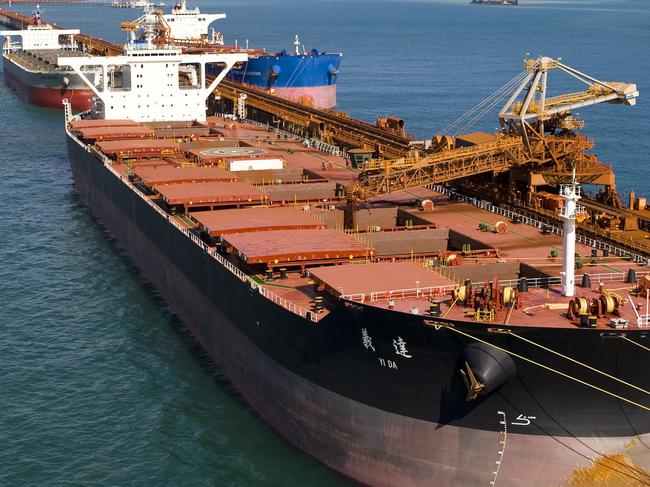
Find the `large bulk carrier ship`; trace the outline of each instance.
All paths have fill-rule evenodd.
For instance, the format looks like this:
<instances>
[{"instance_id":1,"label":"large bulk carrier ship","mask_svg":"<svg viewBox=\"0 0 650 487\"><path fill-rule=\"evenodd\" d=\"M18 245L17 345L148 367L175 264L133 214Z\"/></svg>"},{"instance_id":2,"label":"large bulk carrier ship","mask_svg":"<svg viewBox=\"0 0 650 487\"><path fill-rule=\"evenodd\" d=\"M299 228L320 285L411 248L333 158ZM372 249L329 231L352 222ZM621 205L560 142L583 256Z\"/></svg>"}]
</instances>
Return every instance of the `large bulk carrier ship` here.
<instances>
[{"instance_id":1,"label":"large bulk carrier ship","mask_svg":"<svg viewBox=\"0 0 650 487\"><path fill-rule=\"evenodd\" d=\"M31 24L20 30L12 30L0 31L0 35L5 37L3 48L3 67L7 84L18 92L31 103L42 106L57 108L62 108L62 99L68 99L74 109L88 110L93 93L72 70L58 66L56 62L57 57L63 55L85 56L85 52L79 48L74 38L80 31L75 29L58 29L51 25L42 22L39 6L36 7ZM87 73L94 79L95 73Z\"/></svg>"},{"instance_id":2,"label":"large bulk carrier ship","mask_svg":"<svg viewBox=\"0 0 650 487\"><path fill-rule=\"evenodd\" d=\"M231 67L246 59L243 53L186 54L177 49L154 45L150 35L145 43L127 45L122 56L89 60L101 69L101 87L86 79L96 98L91 113L75 117L66 109L67 145L76 188L85 203L159 291L251 405L280 435L324 464L361 483L378 486L508 486L591 485L590 480L605 480L604 485L647 485L650 481L650 344L647 302L650 286L646 268L612 254L606 257L575 239L575 224L582 218L581 193L574 174L561 188L564 239L555 231L503 211L490 213L441 188L412 190L421 200L415 205L407 192L384 195L353 215L355 231L342 230L345 213L341 187L363 184L356 154L351 161L324 143L325 153L288 134L228 117L206 116L206 99ZM634 85L589 92L599 100L634 103ZM514 142L506 133L458 150L464 153ZM205 79L205 63L220 63L223 68L216 80ZM81 76L82 59L62 57L58 60ZM528 64L537 81L538 70L558 62L544 58ZM590 256L580 276L574 275L576 255Z\"/></svg>"}]
</instances>

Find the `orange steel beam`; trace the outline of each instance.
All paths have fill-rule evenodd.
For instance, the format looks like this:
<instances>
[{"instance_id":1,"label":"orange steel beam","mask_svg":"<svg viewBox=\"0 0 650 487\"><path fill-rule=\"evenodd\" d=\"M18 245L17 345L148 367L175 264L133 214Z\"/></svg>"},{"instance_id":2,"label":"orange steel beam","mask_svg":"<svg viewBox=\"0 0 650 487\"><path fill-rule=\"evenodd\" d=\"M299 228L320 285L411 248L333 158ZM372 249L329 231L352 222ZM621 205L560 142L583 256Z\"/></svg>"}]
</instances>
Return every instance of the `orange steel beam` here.
<instances>
[{"instance_id":1,"label":"orange steel beam","mask_svg":"<svg viewBox=\"0 0 650 487\"><path fill-rule=\"evenodd\" d=\"M369 147L377 151L382 157L395 159L407 156L411 149L409 139L357 119L339 116L332 112L316 109L275 96L258 89L223 80L217 88L218 95L223 96L231 100L236 104L240 94L247 94L246 105L265 112L289 123L295 124L304 128L317 127L326 140L332 143L339 143L348 147Z\"/></svg>"},{"instance_id":2,"label":"orange steel beam","mask_svg":"<svg viewBox=\"0 0 650 487\"><path fill-rule=\"evenodd\" d=\"M570 166L565 167L565 160L570 159L570 163L578 162L582 156L585 160L581 166L581 170L588 168L603 171L595 157L584 154L584 150L591 147L591 142L585 138L574 137L570 138L548 137L544 142L534 145L532 155L526 148L521 137L509 136L499 136L495 142L480 144L474 146L443 151L421 159L406 159L393 163L388 161L375 168L367 169L360 174L357 182L352 184L348 191L355 193L358 200L395 191L431 184L437 184L489 172L497 173L508 170L515 166L543 166L551 164L561 174L563 170L570 171Z\"/></svg>"}]
</instances>

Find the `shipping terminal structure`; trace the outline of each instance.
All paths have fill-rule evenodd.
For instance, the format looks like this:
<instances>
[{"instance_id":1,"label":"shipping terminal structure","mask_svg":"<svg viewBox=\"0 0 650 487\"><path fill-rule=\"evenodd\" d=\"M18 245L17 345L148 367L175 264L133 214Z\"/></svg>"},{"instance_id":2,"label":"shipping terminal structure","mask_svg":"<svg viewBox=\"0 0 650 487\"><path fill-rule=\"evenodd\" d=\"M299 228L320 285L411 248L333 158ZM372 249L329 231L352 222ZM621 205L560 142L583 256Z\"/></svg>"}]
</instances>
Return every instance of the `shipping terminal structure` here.
<instances>
[{"instance_id":1,"label":"shipping terminal structure","mask_svg":"<svg viewBox=\"0 0 650 487\"><path fill-rule=\"evenodd\" d=\"M634 84L601 82L550 58L526 59L524 72L510 84L499 133L433 137L429 144L411 145L402 159L376 158L381 149L362 146L345 151L313 136L306 138L248 119L247 98L239 96L238 115L207 114L206 106L224 101L209 99L231 68L246 59L246 53L185 53L176 47L156 45L150 34L145 41L126 45L123 55L106 58L59 57L58 64L71 67L95 94L92 111L76 116L66 107L66 139L78 194L262 418L293 445L335 470L363 484L378 486L483 485L513 486L589 485L590 479L611 479L610 485L644 485L650 482L650 362L648 253L631 253L607 241L585 239L582 232L590 211L580 183L612 184L611 169L583 150L589 145L574 130L580 122L570 114L572 108L604 102L634 105L638 93ZM505 176L514 170L513 185L542 174L558 192L557 226L460 194L447 184L462 178ZM553 71L564 71L589 84L586 90L556 97L546 96L547 76ZM342 138L361 130L393 142L387 129L374 130L349 119ZM100 69L101 88L81 70L87 61ZM208 62L223 67L216 79L206 75ZM326 131L324 121L311 129Z\"/></svg>"},{"instance_id":2,"label":"shipping terminal structure","mask_svg":"<svg viewBox=\"0 0 650 487\"><path fill-rule=\"evenodd\" d=\"M296 34L293 53L285 50L273 53L260 49L251 49L224 45L223 36L217 31L208 32L211 24L226 17L225 13L210 14L202 13L198 7L188 8L185 0L173 6L170 13L165 13L145 2L143 15L131 22L122 22L121 29L131 33L139 31L144 22L155 25L157 30L157 43L172 44L191 52L247 52L248 58L228 73L229 80L251 86L266 92L316 108L333 108L336 104L336 83L342 54L319 52L314 49L305 52ZM87 36L78 37L79 30L64 30L42 22L40 10L37 6L32 19L19 19L23 16L5 12L0 18L6 19L4 23L17 30L2 31L0 35L4 35L3 62L7 83L33 104L60 109L64 98L70 101L73 110L88 110L93 94L73 71L56 64L56 58L65 50L68 55L111 54L112 50L102 45L94 45ZM220 67L208 64L208 72L217 76ZM89 74L96 86L102 85L97 73ZM88 66L84 69L90 72L96 68Z\"/></svg>"}]
</instances>

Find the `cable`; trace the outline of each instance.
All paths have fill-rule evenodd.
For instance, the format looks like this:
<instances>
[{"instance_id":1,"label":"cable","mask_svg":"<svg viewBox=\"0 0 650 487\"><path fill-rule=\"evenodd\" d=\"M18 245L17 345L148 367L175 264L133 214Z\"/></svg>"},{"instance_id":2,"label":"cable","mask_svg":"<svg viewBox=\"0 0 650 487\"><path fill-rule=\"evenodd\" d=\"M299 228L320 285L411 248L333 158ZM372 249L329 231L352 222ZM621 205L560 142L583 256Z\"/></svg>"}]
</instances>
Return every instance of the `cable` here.
<instances>
[{"instance_id":1,"label":"cable","mask_svg":"<svg viewBox=\"0 0 650 487\"><path fill-rule=\"evenodd\" d=\"M650 412L650 407L644 405L631 400L574 377L528 358L511 351L505 349L494 344L473 336L470 334L449 326L445 325L443 326L447 329L490 346L496 349L537 366L561 376L579 383L588 387L645 410Z\"/></svg>"},{"instance_id":2,"label":"cable","mask_svg":"<svg viewBox=\"0 0 650 487\"><path fill-rule=\"evenodd\" d=\"M522 80L528 73L524 71L509 81L475 106L455 120L441 131L441 133L446 133L461 123L467 118L473 115L478 110L482 109L483 106L492 102L493 98L499 97L502 92L506 92L510 89L512 85L516 84Z\"/></svg>"},{"instance_id":3,"label":"cable","mask_svg":"<svg viewBox=\"0 0 650 487\"><path fill-rule=\"evenodd\" d=\"M650 351L650 348L640 344L637 342L628 338L625 336L621 335L620 338L633 344L641 348L647 350L645 351Z\"/></svg>"},{"instance_id":4,"label":"cable","mask_svg":"<svg viewBox=\"0 0 650 487\"><path fill-rule=\"evenodd\" d=\"M510 84L503 87L499 92L501 93L495 92L493 101L461 128L457 133L462 133L477 122L491 110L504 98L509 94L511 87L519 83L520 79L516 78L511 80ZM520 78L523 79L521 76L520 74Z\"/></svg>"},{"instance_id":5,"label":"cable","mask_svg":"<svg viewBox=\"0 0 650 487\"><path fill-rule=\"evenodd\" d=\"M508 331L508 334L514 337L531 344L556 355L579 365L602 375L606 377L619 382L627 386L638 390L650 396L650 392L642 388L611 375L563 354L562 354L542 345L523 337L516 334L511 331Z\"/></svg>"}]
</instances>

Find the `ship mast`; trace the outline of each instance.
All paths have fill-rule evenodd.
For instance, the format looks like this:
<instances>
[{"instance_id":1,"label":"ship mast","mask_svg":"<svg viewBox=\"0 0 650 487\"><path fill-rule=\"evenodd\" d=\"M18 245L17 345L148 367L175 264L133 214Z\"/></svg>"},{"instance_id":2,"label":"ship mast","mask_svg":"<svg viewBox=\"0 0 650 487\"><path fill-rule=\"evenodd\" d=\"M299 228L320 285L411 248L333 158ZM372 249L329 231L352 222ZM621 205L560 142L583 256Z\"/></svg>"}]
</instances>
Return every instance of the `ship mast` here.
<instances>
[{"instance_id":1,"label":"ship mast","mask_svg":"<svg viewBox=\"0 0 650 487\"><path fill-rule=\"evenodd\" d=\"M301 45L298 34L295 35L294 43L293 43L295 47L295 53L296 55L300 55L300 45Z\"/></svg>"},{"instance_id":2,"label":"ship mast","mask_svg":"<svg viewBox=\"0 0 650 487\"><path fill-rule=\"evenodd\" d=\"M577 201L582 198L580 194L581 190L576 178L576 169L574 165L572 172L572 179L571 184L561 185L560 190L564 203L560 216L564 221L563 250L562 289L563 296L573 297L575 292L575 255L576 233L576 221L584 216L584 207L577 205Z\"/></svg>"}]
</instances>

